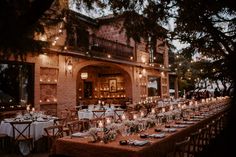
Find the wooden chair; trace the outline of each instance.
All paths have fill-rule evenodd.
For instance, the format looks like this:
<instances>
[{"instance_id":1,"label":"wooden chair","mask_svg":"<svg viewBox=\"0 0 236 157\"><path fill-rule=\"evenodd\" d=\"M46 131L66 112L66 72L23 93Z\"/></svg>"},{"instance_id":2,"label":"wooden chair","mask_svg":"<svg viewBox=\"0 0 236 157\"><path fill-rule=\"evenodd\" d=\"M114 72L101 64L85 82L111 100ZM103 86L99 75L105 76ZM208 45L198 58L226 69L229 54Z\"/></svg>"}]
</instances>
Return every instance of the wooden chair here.
<instances>
[{"instance_id":1,"label":"wooden chair","mask_svg":"<svg viewBox=\"0 0 236 157\"><path fill-rule=\"evenodd\" d=\"M94 110L93 112L92 110L93 116L93 118L101 118L105 117L105 112L107 111L103 110Z\"/></svg>"},{"instance_id":2,"label":"wooden chair","mask_svg":"<svg viewBox=\"0 0 236 157\"><path fill-rule=\"evenodd\" d=\"M63 132L68 136L70 132L69 131L68 124L67 126L68 122L68 119L66 118L57 118L59 119L54 119L54 125L62 125L63 127Z\"/></svg>"},{"instance_id":3,"label":"wooden chair","mask_svg":"<svg viewBox=\"0 0 236 157\"><path fill-rule=\"evenodd\" d=\"M122 121L122 115L124 114L125 110L121 109L115 109L114 112L114 116L115 122L120 121Z\"/></svg>"},{"instance_id":4,"label":"wooden chair","mask_svg":"<svg viewBox=\"0 0 236 157\"><path fill-rule=\"evenodd\" d=\"M188 157L190 156L189 151L190 141L190 137L185 138L184 140L176 142L175 144L174 153L173 152L174 157Z\"/></svg>"},{"instance_id":5,"label":"wooden chair","mask_svg":"<svg viewBox=\"0 0 236 157\"><path fill-rule=\"evenodd\" d=\"M78 117L77 110L75 109L70 109L70 118L69 116L70 121L73 121L78 119Z\"/></svg>"},{"instance_id":6,"label":"wooden chair","mask_svg":"<svg viewBox=\"0 0 236 157\"><path fill-rule=\"evenodd\" d=\"M78 132L82 131L83 127L83 122L79 120L74 120L76 121L72 121L68 123L68 127L70 131L70 135L76 132Z\"/></svg>"},{"instance_id":7,"label":"wooden chair","mask_svg":"<svg viewBox=\"0 0 236 157\"><path fill-rule=\"evenodd\" d=\"M51 150L51 149L55 143L57 139L63 137L63 126L61 125L53 125L55 126L51 126L44 128L44 130L46 134L46 136L45 136L47 139L47 147L50 152Z\"/></svg>"},{"instance_id":8,"label":"wooden chair","mask_svg":"<svg viewBox=\"0 0 236 157\"><path fill-rule=\"evenodd\" d=\"M189 154L191 154L191 156L194 156L201 151L199 149L200 136L200 132L201 134L200 130L197 130L197 131L190 134L190 143L189 150Z\"/></svg>"},{"instance_id":9,"label":"wooden chair","mask_svg":"<svg viewBox=\"0 0 236 157\"><path fill-rule=\"evenodd\" d=\"M8 150L9 142L9 136L6 134L4 134L0 133L0 149L5 151Z\"/></svg>"},{"instance_id":10,"label":"wooden chair","mask_svg":"<svg viewBox=\"0 0 236 157\"><path fill-rule=\"evenodd\" d=\"M13 121L15 122L10 122L11 125L13 130L13 144L18 147L19 152L24 156L25 155L27 155L32 151L33 147L33 139L30 134L31 132L31 125L32 121ZM21 145L22 143L27 145L24 145L28 148L20 149L22 148Z\"/></svg>"}]
</instances>

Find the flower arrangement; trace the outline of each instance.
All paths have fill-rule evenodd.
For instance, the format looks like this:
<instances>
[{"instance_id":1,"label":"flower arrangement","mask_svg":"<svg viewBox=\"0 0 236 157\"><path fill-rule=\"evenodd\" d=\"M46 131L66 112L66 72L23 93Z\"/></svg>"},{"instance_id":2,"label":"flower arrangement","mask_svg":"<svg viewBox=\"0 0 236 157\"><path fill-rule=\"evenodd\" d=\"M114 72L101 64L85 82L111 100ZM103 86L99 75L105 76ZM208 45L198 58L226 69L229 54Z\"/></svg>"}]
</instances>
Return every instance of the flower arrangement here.
<instances>
[{"instance_id":1,"label":"flower arrangement","mask_svg":"<svg viewBox=\"0 0 236 157\"><path fill-rule=\"evenodd\" d=\"M104 131L104 135L103 139L104 143L107 143L116 139L117 135L117 130L112 129L108 129L106 127Z\"/></svg>"},{"instance_id":2,"label":"flower arrangement","mask_svg":"<svg viewBox=\"0 0 236 157\"><path fill-rule=\"evenodd\" d=\"M92 142L96 142L100 140L98 139L100 139L98 135L98 131L97 128L90 128L88 132L88 136L89 134L92 138Z\"/></svg>"}]
</instances>

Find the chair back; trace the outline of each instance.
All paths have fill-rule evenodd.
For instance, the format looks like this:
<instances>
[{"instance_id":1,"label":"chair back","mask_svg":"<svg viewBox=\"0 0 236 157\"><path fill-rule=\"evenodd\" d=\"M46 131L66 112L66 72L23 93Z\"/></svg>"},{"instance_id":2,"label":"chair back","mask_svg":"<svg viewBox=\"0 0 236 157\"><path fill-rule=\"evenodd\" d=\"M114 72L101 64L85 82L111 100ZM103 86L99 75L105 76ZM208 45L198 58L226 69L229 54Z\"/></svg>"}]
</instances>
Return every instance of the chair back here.
<instances>
[{"instance_id":1,"label":"chair back","mask_svg":"<svg viewBox=\"0 0 236 157\"><path fill-rule=\"evenodd\" d=\"M105 112L107 111L103 110L94 110L93 112L92 110L93 116L93 118L101 118L105 117Z\"/></svg>"},{"instance_id":2,"label":"chair back","mask_svg":"<svg viewBox=\"0 0 236 157\"><path fill-rule=\"evenodd\" d=\"M68 127L69 127L70 134L74 134L73 133L81 131L83 128L83 122L79 120L74 120L76 121L72 121L68 123Z\"/></svg>"},{"instance_id":3,"label":"chair back","mask_svg":"<svg viewBox=\"0 0 236 157\"><path fill-rule=\"evenodd\" d=\"M124 114L125 110L121 109L115 109L114 112L114 118L116 122L118 121L122 121L122 115Z\"/></svg>"},{"instance_id":4,"label":"chair back","mask_svg":"<svg viewBox=\"0 0 236 157\"><path fill-rule=\"evenodd\" d=\"M189 156L190 142L190 137L186 137L184 140L176 142L175 144L174 157L184 157L188 156L187 157Z\"/></svg>"},{"instance_id":5,"label":"chair back","mask_svg":"<svg viewBox=\"0 0 236 157\"><path fill-rule=\"evenodd\" d=\"M15 122L10 122L11 125L13 130L13 139L18 141L21 140L27 140L31 138L30 133L31 129L31 125L32 121L13 121Z\"/></svg>"},{"instance_id":6,"label":"chair back","mask_svg":"<svg viewBox=\"0 0 236 157\"><path fill-rule=\"evenodd\" d=\"M65 118L57 118L59 119L54 119L54 125L59 125L66 126L67 124L67 119Z\"/></svg>"},{"instance_id":7,"label":"chair back","mask_svg":"<svg viewBox=\"0 0 236 157\"><path fill-rule=\"evenodd\" d=\"M63 126L61 125L53 125L55 126L51 126L44 128L45 133L46 131L47 136L53 138L57 139L58 138L63 137Z\"/></svg>"}]
</instances>

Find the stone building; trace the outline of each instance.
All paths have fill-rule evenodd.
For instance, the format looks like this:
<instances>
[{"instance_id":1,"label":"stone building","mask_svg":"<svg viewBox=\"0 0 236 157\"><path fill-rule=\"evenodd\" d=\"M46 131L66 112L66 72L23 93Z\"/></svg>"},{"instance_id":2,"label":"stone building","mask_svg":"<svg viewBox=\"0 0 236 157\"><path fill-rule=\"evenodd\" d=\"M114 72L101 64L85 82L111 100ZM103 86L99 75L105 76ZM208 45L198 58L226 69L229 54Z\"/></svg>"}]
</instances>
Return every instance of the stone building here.
<instances>
[{"instance_id":1,"label":"stone building","mask_svg":"<svg viewBox=\"0 0 236 157\"><path fill-rule=\"evenodd\" d=\"M149 100L153 101L159 99L169 97L169 77L168 48L167 43L163 40L157 40L156 52L151 53L147 43L143 40L140 42L136 42L132 39L128 40L124 30L121 29L123 23L122 16L117 18L110 16L103 17L95 19L86 16L69 10L64 18L56 26L50 27L45 26L46 30L45 34L36 35L34 39L45 41L50 43L50 47L45 48L44 53L33 56L29 54L26 60L33 68L32 73L33 94L28 91L27 96L22 96L21 101L29 105L29 98L36 109L37 110L50 110L56 114L63 110L76 107L81 104L95 104L100 100L110 104L123 104L128 102L134 104L142 101ZM65 27L66 23L70 23L70 27Z\"/></svg>"}]
</instances>

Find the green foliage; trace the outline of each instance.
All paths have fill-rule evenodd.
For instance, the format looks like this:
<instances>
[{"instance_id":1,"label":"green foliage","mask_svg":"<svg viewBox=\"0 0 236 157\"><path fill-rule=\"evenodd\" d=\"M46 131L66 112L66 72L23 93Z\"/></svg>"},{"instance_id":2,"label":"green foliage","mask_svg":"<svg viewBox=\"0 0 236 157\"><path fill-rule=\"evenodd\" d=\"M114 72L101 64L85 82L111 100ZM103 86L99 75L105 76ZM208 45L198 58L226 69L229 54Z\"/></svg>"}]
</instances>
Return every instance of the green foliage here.
<instances>
[{"instance_id":1,"label":"green foliage","mask_svg":"<svg viewBox=\"0 0 236 157\"><path fill-rule=\"evenodd\" d=\"M46 9L47 11L54 0L49 0L45 1L37 0L32 1L26 0L16 1L18 0L1 0L0 3L0 34L1 32L0 39L0 55L1 59L6 59L12 55L17 59L19 58L23 60L27 53L40 52L44 46L47 45L43 42L34 40L34 32L43 32L44 30L42 24L37 21L41 18Z\"/></svg>"}]
</instances>

